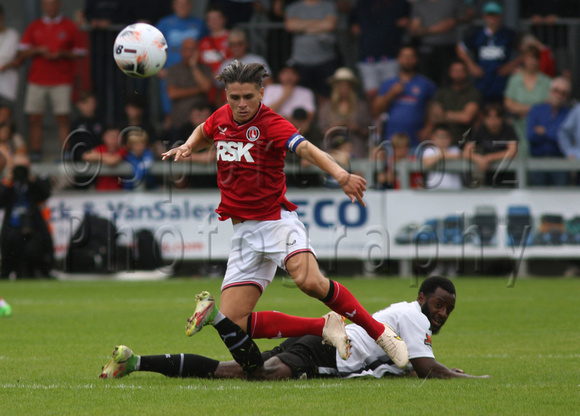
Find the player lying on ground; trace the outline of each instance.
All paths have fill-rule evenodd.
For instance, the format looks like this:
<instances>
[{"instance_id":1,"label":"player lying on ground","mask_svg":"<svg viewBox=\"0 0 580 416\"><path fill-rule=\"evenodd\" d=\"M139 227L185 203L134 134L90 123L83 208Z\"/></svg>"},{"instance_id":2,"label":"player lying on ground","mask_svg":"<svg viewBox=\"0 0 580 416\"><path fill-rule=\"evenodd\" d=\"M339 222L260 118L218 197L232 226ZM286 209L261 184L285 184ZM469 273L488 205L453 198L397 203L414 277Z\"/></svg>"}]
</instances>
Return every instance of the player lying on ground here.
<instances>
[{"instance_id":1,"label":"player lying on ground","mask_svg":"<svg viewBox=\"0 0 580 416\"><path fill-rule=\"evenodd\" d=\"M414 374L422 378L451 378L455 377L476 378L486 378L490 376L475 376L467 374L457 368L450 369L435 360L431 344L431 334L437 334L454 308L456 296L453 283L445 277L431 277L423 281L416 301L396 303L374 314L374 318L391 326L400 334L408 347L411 362L403 369L398 368L384 353L359 325L353 324L347 325L346 329L352 341L352 355L346 360L340 359L335 348L322 342L322 337L309 335L298 338L290 338L274 349L263 353L264 365L251 376L256 379L275 380L279 379L329 376L338 377L353 377L370 375L378 378L388 375ZM119 378L135 371L157 372L171 377L195 378L246 378L241 366L234 361L222 362L194 354L184 354L144 356L136 356L127 346L117 346L113 352L113 356L101 372L100 378Z\"/></svg>"},{"instance_id":2,"label":"player lying on ground","mask_svg":"<svg viewBox=\"0 0 580 416\"><path fill-rule=\"evenodd\" d=\"M232 219L234 231L226 272L223 280L219 311L215 308L213 298L206 291L198 296L198 305L186 333L191 336L208 323L213 324L234 358L248 376L261 368L264 361L253 339L313 335L321 336L335 347L344 360L348 357L350 347L343 323L333 313L321 318L300 318L272 312L254 312L255 306L263 292L273 279L277 266L286 270L303 293L322 301L332 310L361 326L401 368L408 363L408 354L406 346L391 328L375 320L346 288L339 283L331 281L321 274L304 226L295 211L298 207L285 197L286 190L284 170L285 151L292 151L329 174L336 180L353 203L357 201L364 206L363 194L366 189L366 179L347 172L328 155L306 140L291 123L261 103L264 92L262 81L267 75L264 65L234 61L216 77L226 85L227 104L217 110L203 123L195 129L185 144L162 154L163 158L176 161L215 145L217 161L218 184L221 194L221 201L216 211L221 220Z\"/></svg>"}]
</instances>

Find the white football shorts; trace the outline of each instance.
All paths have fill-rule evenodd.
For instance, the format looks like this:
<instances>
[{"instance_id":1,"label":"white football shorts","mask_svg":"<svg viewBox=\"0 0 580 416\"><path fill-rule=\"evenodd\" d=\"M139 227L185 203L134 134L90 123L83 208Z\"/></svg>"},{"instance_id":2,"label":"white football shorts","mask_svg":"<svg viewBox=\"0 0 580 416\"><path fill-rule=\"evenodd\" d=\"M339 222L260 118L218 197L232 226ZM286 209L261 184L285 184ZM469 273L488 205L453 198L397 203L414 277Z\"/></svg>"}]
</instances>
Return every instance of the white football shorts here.
<instances>
[{"instance_id":1,"label":"white football shorts","mask_svg":"<svg viewBox=\"0 0 580 416\"><path fill-rule=\"evenodd\" d=\"M285 270L286 259L299 252L308 252L315 253L310 243L305 226L299 219L296 213L281 209L281 220L263 221L246 221L234 225L234 234L231 241L231 249L222 286L222 291L229 287L240 285L255 284L264 291L274 278L277 266Z\"/></svg>"}]
</instances>

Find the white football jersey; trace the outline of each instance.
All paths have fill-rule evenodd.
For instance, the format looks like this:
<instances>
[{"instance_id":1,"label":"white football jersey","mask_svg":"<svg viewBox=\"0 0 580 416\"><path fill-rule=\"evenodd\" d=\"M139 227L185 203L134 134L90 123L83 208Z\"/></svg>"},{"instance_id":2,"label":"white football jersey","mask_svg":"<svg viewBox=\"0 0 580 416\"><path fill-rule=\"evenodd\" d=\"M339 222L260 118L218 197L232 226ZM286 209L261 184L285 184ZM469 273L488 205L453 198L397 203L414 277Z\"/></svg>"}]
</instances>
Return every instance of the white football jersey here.
<instances>
[{"instance_id":1,"label":"white football jersey","mask_svg":"<svg viewBox=\"0 0 580 416\"><path fill-rule=\"evenodd\" d=\"M398 368L362 327L354 324L346 325L346 331L351 340L352 354L346 361L337 356L337 368L341 377L349 377L372 376L379 378L387 374L401 375L414 370L410 362L405 369ZM389 324L401 337L405 341L411 359L425 357L434 358L431 342L431 336L430 323L427 317L421 312L421 307L417 301L411 302L401 302L393 304L387 308L373 314L374 318L380 322ZM323 372L328 369L319 369Z\"/></svg>"}]
</instances>

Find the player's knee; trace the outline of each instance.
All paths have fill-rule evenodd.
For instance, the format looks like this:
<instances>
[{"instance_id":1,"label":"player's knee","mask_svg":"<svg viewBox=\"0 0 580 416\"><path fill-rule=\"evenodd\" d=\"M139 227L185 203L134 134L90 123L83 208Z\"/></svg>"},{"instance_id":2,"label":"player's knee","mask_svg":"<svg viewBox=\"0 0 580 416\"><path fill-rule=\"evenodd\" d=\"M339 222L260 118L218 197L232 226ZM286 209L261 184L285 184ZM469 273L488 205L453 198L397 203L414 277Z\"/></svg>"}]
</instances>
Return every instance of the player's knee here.
<instances>
[{"instance_id":1,"label":"player's knee","mask_svg":"<svg viewBox=\"0 0 580 416\"><path fill-rule=\"evenodd\" d=\"M299 254L290 259L286 264L287 270L295 283L303 292L310 296L318 298L324 297L326 295L325 286L328 286L326 278L322 275L314 258L307 254Z\"/></svg>"},{"instance_id":2,"label":"player's knee","mask_svg":"<svg viewBox=\"0 0 580 416\"><path fill-rule=\"evenodd\" d=\"M296 282L299 288L306 294L312 297L319 299L325 296L327 291L324 290L324 282L326 279L321 276L311 276L304 279L299 282Z\"/></svg>"}]
</instances>

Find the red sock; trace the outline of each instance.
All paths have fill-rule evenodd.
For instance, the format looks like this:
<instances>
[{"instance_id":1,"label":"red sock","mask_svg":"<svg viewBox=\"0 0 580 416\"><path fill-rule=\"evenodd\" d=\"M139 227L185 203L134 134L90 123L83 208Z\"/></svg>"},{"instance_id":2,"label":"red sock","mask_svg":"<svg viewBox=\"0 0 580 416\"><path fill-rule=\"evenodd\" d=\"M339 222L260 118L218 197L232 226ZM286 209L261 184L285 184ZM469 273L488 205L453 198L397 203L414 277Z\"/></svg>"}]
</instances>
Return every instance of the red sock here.
<instances>
[{"instance_id":1,"label":"red sock","mask_svg":"<svg viewBox=\"0 0 580 416\"><path fill-rule=\"evenodd\" d=\"M374 340L378 339L384 330L384 325L373 318L351 293L348 289L339 283L331 280L331 285L328 296L322 300L329 308L341 315L349 319L356 324L362 327Z\"/></svg>"},{"instance_id":2,"label":"red sock","mask_svg":"<svg viewBox=\"0 0 580 416\"><path fill-rule=\"evenodd\" d=\"M251 316L251 337L256 339L261 338L281 338L294 337L306 335L314 335L321 336L325 322L324 318L308 318L292 316L273 311L267 311L263 312L253 312Z\"/></svg>"}]
</instances>

